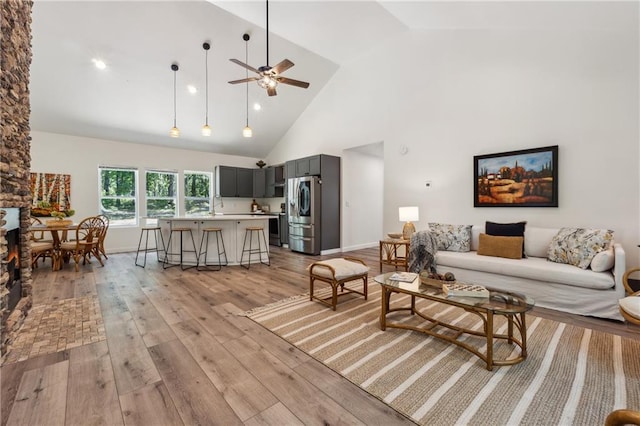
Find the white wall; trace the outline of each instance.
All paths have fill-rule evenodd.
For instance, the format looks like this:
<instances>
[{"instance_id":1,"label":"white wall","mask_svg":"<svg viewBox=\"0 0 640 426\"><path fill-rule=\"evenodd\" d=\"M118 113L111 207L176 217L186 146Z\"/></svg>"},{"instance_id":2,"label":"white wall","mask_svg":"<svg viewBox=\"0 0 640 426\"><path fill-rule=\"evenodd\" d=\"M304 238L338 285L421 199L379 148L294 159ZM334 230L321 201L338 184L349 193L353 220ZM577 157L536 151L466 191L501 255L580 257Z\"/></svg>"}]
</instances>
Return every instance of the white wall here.
<instances>
[{"instance_id":1,"label":"white wall","mask_svg":"<svg viewBox=\"0 0 640 426\"><path fill-rule=\"evenodd\" d=\"M266 159L272 162L319 153L342 155L343 150L375 141L384 140L384 188L376 189L384 194L384 233L398 231L397 208L403 205L419 205L421 219L416 225L419 230L431 221L458 224L526 220L532 226L555 227L563 226L604 227L615 230L615 237L626 249L628 266L638 265L640 186L638 167L639 149L638 112L638 29L632 30L442 30L408 32L343 66ZM557 145L559 149L559 208L473 208L473 155ZM343 224L368 220L343 209ZM344 173L343 187L353 187L350 174ZM425 180L434 182L431 190L425 188ZM405 145L409 152L402 156L400 148ZM366 242L348 241L352 245Z\"/></svg>"},{"instance_id":2,"label":"white wall","mask_svg":"<svg viewBox=\"0 0 640 426\"><path fill-rule=\"evenodd\" d=\"M367 150L374 149L374 153L362 152L362 147L344 150L341 157L342 178L341 185L342 189L341 198L342 203L341 216L341 246L344 251L348 251L377 245L383 230L383 193L382 189L384 185L384 162L382 158L383 146L382 142L368 145Z\"/></svg>"},{"instance_id":3,"label":"white wall","mask_svg":"<svg viewBox=\"0 0 640 426\"><path fill-rule=\"evenodd\" d=\"M31 171L41 173L62 173L71 175L71 204L76 213L74 219L95 215L99 213L98 182L98 166L117 166L137 168L139 172L139 191L144 191L143 173L146 169L175 170L181 173L185 170L214 172L214 166L220 164L232 166L255 168L255 163L258 159L151 146L32 131L31 152ZM107 252L118 252L135 250L140 236L139 227L110 227L105 246ZM216 211L231 212L249 212L251 199L224 198L224 208L220 208L216 201ZM279 210L279 203L271 209ZM175 144L179 146L179 138Z\"/></svg>"}]
</instances>

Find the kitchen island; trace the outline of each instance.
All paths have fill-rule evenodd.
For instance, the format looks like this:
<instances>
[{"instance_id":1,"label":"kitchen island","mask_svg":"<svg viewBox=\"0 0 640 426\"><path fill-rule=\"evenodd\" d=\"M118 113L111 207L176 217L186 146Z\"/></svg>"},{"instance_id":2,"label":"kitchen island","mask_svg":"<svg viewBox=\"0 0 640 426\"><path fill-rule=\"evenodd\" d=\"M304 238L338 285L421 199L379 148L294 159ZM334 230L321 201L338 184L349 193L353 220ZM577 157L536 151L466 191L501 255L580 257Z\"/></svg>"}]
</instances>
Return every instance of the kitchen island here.
<instances>
[{"instance_id":1,"label":"kitchen island","mask_svg":"<svg viewBox=\"0 0 640 426\"><path fill-rule=\"evenodd\" d=\"M270 216L265 215L239 214L217 214L213 216L160 218L158 221L165 243L169 242L169 236L171 228L191 228L198 253L202 238L202 230L206 228L221 228L227 257L228 265L239 265L241 258L244 240L247 227L263 226L266 242L265 250L269 250L269 222ZM208 263L217 258L217 251L215 238L210 234L208 249ZM171 247L167 247L167 251L171 253L180 253L180 240L175 235L171 242ZM184 263L194 265L198 262L194 253L184 252ZM179 256L169 256L168 263L173 264L179 263ZM191 250L190 243L185 235L183 250ZM259 262L255 253L252 257L252 262ZM253 242L253 248L257 247L258 242L254 237ZM262 254L262 261L268 261L266 254ZM265 245L260 234L261 245ZM248 257L245 253L245 264Z\"/></svg>"}]
</instances>

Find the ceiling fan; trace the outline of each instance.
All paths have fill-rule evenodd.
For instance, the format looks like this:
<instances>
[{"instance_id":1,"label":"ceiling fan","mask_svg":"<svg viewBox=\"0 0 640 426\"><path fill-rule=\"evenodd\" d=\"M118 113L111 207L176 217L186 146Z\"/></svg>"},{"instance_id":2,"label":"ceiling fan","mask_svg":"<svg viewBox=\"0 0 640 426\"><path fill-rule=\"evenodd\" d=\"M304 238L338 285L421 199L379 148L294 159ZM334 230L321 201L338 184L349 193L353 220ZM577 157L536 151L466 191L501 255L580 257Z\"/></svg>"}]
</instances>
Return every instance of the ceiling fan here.
<instances>
[{"instance_id":1,"label":"ceiling fan","mask_svg":"<svg viewBox=\"0 0 640 426\"><path fill-rule=\"evenodd\" d=\"M309 83L307 82L296 80L281 76L280 74L294 66L294 63L287 59L285 59L273 67L269 66L269 39L268 0L266 2L266 51L267 65L262 66L257 69L237 59L231 59L229 60L259 75L257 76L228 82L232 84L246 83L250 81L257 81L259 86L267 90L268 96L277 96L276 87L279 83L300 87L305 89L309 87ZM249 34L244 34L243 38L246 42L249 38Z\"/></svg>"}]
</instances>

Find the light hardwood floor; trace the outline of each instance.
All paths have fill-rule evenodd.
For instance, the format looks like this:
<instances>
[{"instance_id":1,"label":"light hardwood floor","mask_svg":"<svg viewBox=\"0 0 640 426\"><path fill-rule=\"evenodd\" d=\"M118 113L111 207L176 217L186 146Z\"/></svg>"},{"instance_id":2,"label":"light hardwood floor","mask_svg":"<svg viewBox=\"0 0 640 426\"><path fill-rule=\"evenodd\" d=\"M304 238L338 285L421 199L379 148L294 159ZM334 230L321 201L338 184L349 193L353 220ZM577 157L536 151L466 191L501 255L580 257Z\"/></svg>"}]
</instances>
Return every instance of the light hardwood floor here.
<instances>
[{"instance_id":1,"label":"light hardwood floor","mask_svg":"<svg viewBox=\"0 0 640 426\"><path fill-rule=\"evenodd\" d=\"M248 270L238 267L226 267L218 272L181 271L178 267L165 270L153 259L145 269L134 266L134 253L110 255L103 269L97 265L85 266L76 274L70 266L56 273L43 266L34 271L34 304L47 304L63 299L95 295L99 299L107 340L4 365L1 370L1 424L92 425L107 424L180 425L243 424L248 425L413 424L405 418L334 372L238 313L308 291L307 265L314 260L339 256L307 256L293 253L286 249L272 247L271 266L255 265ZM536 308L535 315L640 339L639 328L621 323L582 317ZM379 271L377 247L348 253L367 261L373 277Z\"/></svg>"}]
</instances>

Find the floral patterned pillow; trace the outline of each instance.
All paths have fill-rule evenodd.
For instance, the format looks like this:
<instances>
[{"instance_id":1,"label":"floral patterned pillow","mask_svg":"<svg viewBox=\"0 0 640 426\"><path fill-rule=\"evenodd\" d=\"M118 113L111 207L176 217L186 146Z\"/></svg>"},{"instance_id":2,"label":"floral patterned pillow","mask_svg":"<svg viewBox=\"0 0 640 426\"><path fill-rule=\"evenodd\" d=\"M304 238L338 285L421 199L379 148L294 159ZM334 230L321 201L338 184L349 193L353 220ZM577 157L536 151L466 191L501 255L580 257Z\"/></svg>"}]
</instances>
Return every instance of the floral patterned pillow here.
<instances>
[{"instance_id":1,"label":"floral patterned pillow","mask_svg":"<svg viewBox=\"0 0 640 426\"><path fill-rule=\"evenodd\" d=\"M561 228L551 242L548 250L547 257L548 260L558 263L570 264L585 269L589 266L594 256L599 252L608 249L612 243L613 237L613 231L609 230L601 229L569 228Z\"/></svg>"},{"instance_id":2,"label":"floral patterned pillow","mask_svg":"<svg viewBox=\"0 0 640 426\"><path fill-rule=\"evenodd\" d=\"M438 250L461 252L469 252L471 243L471 233L472 225L456 225L433 223L429 223L428 225L431 232L438 243Z\"/></svg>"}]
</instances>

